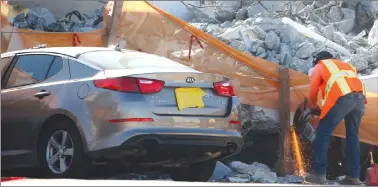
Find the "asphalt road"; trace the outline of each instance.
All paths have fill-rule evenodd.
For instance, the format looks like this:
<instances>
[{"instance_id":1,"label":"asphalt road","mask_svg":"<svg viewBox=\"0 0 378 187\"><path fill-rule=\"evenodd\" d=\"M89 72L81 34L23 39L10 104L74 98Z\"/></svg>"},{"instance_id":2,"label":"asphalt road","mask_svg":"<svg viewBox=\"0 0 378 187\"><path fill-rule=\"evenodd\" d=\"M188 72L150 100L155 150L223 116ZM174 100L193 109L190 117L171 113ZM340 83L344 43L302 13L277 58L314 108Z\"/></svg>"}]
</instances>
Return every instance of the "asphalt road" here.
<instances>
[{"instance_id":1,"label":"asphalt road","mask_svg":"<svg viewBox=\"0 0 378 187\"><path fill-rule=\"evenodd\" d=\"M207 182L177 182L166 180L85 180L63 179L19 179L21 180L10 181L2 183L1 182L1 186L52 186L57 183L60 186L229 186L233 185L229 183ZM316 185L282 184L272 184L250 183L238 183L234 185L241 186L314 186Z\"/></svg>"}]
</instances>

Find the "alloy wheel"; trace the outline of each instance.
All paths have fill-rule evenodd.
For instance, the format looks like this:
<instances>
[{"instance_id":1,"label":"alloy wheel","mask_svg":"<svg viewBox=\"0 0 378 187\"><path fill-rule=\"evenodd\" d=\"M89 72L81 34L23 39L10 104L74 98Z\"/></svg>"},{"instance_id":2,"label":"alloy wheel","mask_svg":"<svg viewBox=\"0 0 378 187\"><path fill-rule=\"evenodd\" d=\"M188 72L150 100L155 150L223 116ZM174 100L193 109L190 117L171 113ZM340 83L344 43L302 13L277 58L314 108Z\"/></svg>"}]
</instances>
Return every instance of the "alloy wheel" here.
<instances>
[{"instance_id":1,"label":"alloy wheel","mask_svg":"<svg viewBox=\"0 0 378 187\"><path fill-rule=\"evenodd\" d=\"M71 165L74 154L74 148L72 139L68 132L63 130L56 131L50 138L48 143L47 144L46 155L46 159L48 166L53 173L57 174L61 174L65 172L70 166Z\"/></svg>"}]
</instances>

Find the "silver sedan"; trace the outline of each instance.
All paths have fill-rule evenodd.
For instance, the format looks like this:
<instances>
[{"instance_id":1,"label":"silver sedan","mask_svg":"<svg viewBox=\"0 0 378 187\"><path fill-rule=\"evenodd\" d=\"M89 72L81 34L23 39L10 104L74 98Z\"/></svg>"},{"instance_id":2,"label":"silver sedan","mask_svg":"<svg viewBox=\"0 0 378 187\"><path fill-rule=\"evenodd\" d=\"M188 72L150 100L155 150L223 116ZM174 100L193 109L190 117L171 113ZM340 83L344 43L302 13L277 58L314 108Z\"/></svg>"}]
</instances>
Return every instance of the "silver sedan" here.
<instances>
[{"instance_id":1,"label":"silver sedan","mask_svg":"<svg viewBox=\"0 0 378 187\"><path fill-rule=\"evenodd\" d=\"M55 47L32 49L10 52L1 55L2 88L1 93L1 106L2 120L1 129L2 151L2 169L37 166L44 172L45 176L57 178L68 177L82 177L92 163L117 159L126 164L138 164L168 168L172 179L180 181L207 181L215 167L216 160L238 153L243 143L240 133L241 127L239 116L240 104L234 88L229 78L219 75L199 72L186 66L163 57L134 51L95 47Z\"/></svg>"}]
</instances>

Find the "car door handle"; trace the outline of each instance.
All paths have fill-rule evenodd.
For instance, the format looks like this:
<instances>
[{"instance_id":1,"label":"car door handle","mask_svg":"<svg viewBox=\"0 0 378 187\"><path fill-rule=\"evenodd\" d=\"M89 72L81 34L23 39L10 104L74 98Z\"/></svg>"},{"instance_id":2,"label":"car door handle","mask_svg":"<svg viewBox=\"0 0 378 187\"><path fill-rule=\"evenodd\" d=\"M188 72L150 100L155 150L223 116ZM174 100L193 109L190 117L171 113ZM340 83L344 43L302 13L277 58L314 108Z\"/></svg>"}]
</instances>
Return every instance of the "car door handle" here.
<instances>
[{"instance_id":1,"label":"car door handle","mask_svg":"<svg viewBox=\"0 0 378 187\"><path fill-rule=\"evenodd\" d=\"M51 93L44 90L41 90L41 91L35 94L34 96L38 98L39 99L41 99L47 96L51 95Z\"/></svg>"}]
</instances>

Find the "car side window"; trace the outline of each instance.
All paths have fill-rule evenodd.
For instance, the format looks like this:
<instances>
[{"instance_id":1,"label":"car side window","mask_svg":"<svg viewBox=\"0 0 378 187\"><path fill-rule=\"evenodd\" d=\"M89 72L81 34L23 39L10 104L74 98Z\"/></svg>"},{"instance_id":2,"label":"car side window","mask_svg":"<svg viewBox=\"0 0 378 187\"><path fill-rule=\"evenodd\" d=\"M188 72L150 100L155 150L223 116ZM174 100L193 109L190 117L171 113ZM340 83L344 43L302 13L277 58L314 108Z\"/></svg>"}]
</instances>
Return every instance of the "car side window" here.
<instances>
[{"instance_id":1,"label":"car side window","mask_svg":"<svg viewBox=\"0 0 378 187\"><path fill-rule=\"evenodd\" d=\"M7 70L10 63L13 57L3 57L5 58L1 58L0 64L1 72L1 76L3 76L6 70Z\"/></svg>"},{"instance_id":2,"label":"car side window","mask_svg":"<svg viewBox=\"0 0 378 187\"><path fill-rule=\"evenodd\" d=\"M8 80L6 88L9 88L37 83L42 81L45 80L51 65L55 57L50 55L21 55L23 56L19 56L15 65L13 68Z\"/></svg>"},{"instance_id":3,"label":"car side window","mask_svg":"<svg viewBox=\"0 0 378 187\"><path fill-rule=\"evenodd\" d=\"M53 76L59 72L62 68L63 64L63 62L62 58L57 56L58 57L55 57L52 63L53 63L50 68L48 74L46 78L47 79Z\"/></svg>"}]
</instances>

